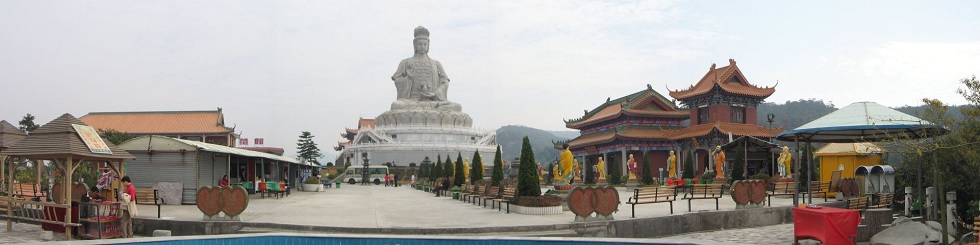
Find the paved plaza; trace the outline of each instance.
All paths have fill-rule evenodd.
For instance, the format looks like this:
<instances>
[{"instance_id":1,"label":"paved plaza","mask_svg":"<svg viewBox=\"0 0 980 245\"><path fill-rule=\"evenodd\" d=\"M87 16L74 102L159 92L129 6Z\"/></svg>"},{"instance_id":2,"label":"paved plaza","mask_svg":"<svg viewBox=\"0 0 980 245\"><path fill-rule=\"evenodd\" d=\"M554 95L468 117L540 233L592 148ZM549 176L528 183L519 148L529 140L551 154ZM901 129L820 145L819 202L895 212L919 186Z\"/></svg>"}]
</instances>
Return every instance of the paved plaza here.
<instances>
[{"instance_id":1,"label":"paved plaza","mask_svg":"<svg viewBox=\"0 0 980 245\"><path fill-rule=\"evenodd\" d=\"M329 188L322 192L303 192L293 191L290 196L279 199L252 195L247 209L241 216L245 222L338 227L377 228L448 228L471 227L506 227L563 224L573 223L574 215L569 210L557 215L521 215L473 205L446 197L436 197L432 194L413 189L406 185L395 187L351 185L342 185L341 188ZM667 237L662 239L696 240L705 243L770 244L785 244L792 241L792 225L780 225L741 229L692 233ZM162 209L161 219L201 221L202 215L195 205L164 205ZM40 226L15 223L14 232L0 239L0 243L14 243L40 241ZM640 205L636 207L636 218L645 218L671 215L668 203ZM561 231L520 233L514 232L478 234L489 236L559 236L568 234ZM630 193L620 189L620 211L614 214L616 219L630 219L630 206L625 204ZM711 200L693 200L692 205L693 212L710 212L715 210L715 202ZM156 206L140 205L140 218L153 218L157 216ZM687 200L679 200L674 203L674 214L688 213ZM735 204L727 195L720 199L720 210L734 210ZM792 198L773 197L773 206L792 206ZM250 228L249 232L297 232L284 230L257 230ZM823 198L813 198L816 203L823 202ZM0 228L5 229L5 224L0 224Z\"/></svg>"}]
</instances>

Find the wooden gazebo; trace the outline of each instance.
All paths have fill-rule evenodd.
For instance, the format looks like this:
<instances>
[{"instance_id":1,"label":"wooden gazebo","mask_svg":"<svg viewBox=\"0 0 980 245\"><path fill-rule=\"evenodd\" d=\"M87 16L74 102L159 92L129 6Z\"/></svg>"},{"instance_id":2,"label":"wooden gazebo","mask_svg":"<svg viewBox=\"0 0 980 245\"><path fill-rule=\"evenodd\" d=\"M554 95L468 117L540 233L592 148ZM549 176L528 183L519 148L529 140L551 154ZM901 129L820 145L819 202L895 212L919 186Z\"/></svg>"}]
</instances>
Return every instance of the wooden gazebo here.
<instances>
[{"instance_id":1,"label":"wooden gazebo","mask_svg":"<svg viewBox=\"0 0 980 245\"><path fill-rule=\"evenodd\" d=\"M26 134L5 120L0 120L0 193L6 193L10 191L9 187L7 185L7 176L6 172L7 166L7 156L4 154L7 148L27 136Z\"/></svg>"},{"instance_id":2,"label":"wooden gazebo","mask_svg":"<svg viewBox=\"0 0 980 245\"><path fill-rule=\"evenodd\" d=\"M23 203L29 205L71 209L72 193L72 173L84 162L106 162L117 176L125 176L124 165L126 159L134 159L135 157L111 143L102 139L94 129L86 125L70 114L67 113L34 130L30 134L4 150L3 155L17 160L8 167L8 183L13 187L13 169L31 160L38 166L47 161L54 164L61 171L60 186L62 191L52 191L52 193L60 193L60 196L52 198L59 204L45 202L13 201L13 191L8 192L8 202ZM9 233L12 226L12 214L8 210L7 227ZM66 211L63 223L71 223L71 211ZM65 225L66 238L71 239L71 225ZM35 218L16 217L20 219L37 219ZM48 222L48 220L33 220L41 222ZM38 179L42 177L38 171Z\"/></svg>"}]
</instances>

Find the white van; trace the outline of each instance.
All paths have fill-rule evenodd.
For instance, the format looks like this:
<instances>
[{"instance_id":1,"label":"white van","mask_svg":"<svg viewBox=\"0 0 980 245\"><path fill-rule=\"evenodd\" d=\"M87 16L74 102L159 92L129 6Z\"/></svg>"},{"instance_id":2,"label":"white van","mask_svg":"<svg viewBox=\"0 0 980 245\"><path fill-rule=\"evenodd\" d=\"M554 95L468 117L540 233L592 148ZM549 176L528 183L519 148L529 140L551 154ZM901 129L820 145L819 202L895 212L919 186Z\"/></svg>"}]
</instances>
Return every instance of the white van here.
<instances>
[{"instance_id":1,"label":"white van","mask_svg":"<svg viewBox=\"0 0 980 245\"><path fill-rule=\"evenodd\" d=\"M379 165L372 165L367 168L370 175L368 181L378 185L384 182L384 176L389 173L387 166ZM362 181L364 168L360 167L351 166L347 168L346 173L347 182L350 184L354 184Z\"/></svg>"}]
</instances>

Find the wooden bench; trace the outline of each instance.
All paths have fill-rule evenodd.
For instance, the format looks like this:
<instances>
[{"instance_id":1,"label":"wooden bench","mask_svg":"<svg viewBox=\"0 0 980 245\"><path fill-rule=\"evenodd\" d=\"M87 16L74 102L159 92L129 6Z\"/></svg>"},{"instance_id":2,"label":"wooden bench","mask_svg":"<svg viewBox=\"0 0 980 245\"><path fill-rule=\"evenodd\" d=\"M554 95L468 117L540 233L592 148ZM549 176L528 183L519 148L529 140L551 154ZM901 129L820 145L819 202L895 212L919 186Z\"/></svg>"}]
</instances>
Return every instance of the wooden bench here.
<instances>
[{"instance_id":1,"label":"wooden bench","mask_svg":"<svg viewBox=\"0 0 980 245\"><path fill-rule=\"evenodd\" d=\"M847 200L847 209L849 209L863 211L867 209L869 205L869 196L865 196L863 197L859 197L851 198Z\"/></svg>"},{"instance_id":2,"label":"wooden bench","mask_svg":"<svg viewBox=\"0 0 980 245\"><path fill-rule=\"evenodd\" d=\"M162 217L160 214L161 212L161 207L163 203L162 198L160 198L158 190L151 188L136 188L136 204L152 205L156 205L158 208L158 218Z\"/></svg>"},{"instance_id":3,"label":"wooden bench","mask_svg":"<svg viewBox=\"0 0 980 245\"><path fill-rule=\"evenodd\" d=\"M792 182L775 182L773 188L774 186L773 190L767 193L767 200L769 207L772 204L771 199L772 196L793 196L795 193L795 188Z\"/></svg>"},{"instance_id":4,"label":"wooden bench","mask_svg":"<svg viewBox=\"0 0 980 245\"><path fill-rule=\"evenodd\" d=\"M471 185L466 188L461 194L461 201L465 201L471 203L475 203L475 198L482 194L483 190L480 184L474 184L476 185Z\"/></svg>"},{"instance_id":5,"label":"wooden bench","mask_svg":"<svg viewBox=\"0 0 980 245\"><path fill-rule=\"evenodd\" d=\"M827 202L827 198L830 187L830 181L811 181L810 187L807 193L812 196L813 194L818 193L822 193L824 198L824 201Z\"/></svg>"},{"instance_id":6,"label":"wooden bench","mask_svg":"<svg viewBox=\"0 0 980 245\"><path fill-rule=\"evenodd\" d=\"M13 196L22 198L27 200L31 200L33 199L39 201L45 201L45 193L40 191L39 187L34 183L15 183L13 187Z\"/></svg>"},{"instance_id":7,"label":"wooden bench","mask_svg":"<svg viewBox=\"0 0 980 245\"><path fill-rule=\"evenodd\" d=\"M676 193L673 186L662 186L658 187L647 187L634 189L634 193L625 204L632 204L632 217L635 218L635 205L657 203L669 202L670 206L671 214L673 214L673 201L676 201Z\"/></svg>"},{"instance_id":8,"label":"wooden bench","mask_svg":"<svg viewBox=\"0 0 980 245\"><path fill-rule=\"evenodd\" d=\"M719 207L719 200L723 195L724 184L695 184L690 187L690 192L685 194L682 199L688 200L689 206L689 212L691 212L691 201L697 199L714 199L716 202L716 210L720 210Z\"/></svg>"},{"instance_id":9,"label":"wooden bench","mask_svg":"<svg viewBox=\"0 0 980 245\"><path fill-rule=\"evenodd\" d=\"M514 187L505 187L499 198L491 199L494 201L499 203L498 207L497 208L499 212L504 203L507 203L507 213L509 213L509 204L514 201L514 199L516 195L516 188Z\"/></svg>"},{"instance_id":10,"label":"wooden bench","mask_svg":"<svg viewBox=\"0 0 980 245\"><path fill-rule=\"evenodd\" d=\"M480 196L476 197L476 198L481 200L483 207L485 207L487 202L487 200L498 198L500 196L499 192L500 188L499 186L492 186L488 185L487 187L486 185L486 190ZM495 208L494 204L491 200L491 204L492 204L491 208Z\"/></svg>"},{"instance_id":11,"label":"wooden bench","mask_svg":"<svg viewBox=\"0 0 980 245\"><path fill-rule=\"evenodd\" d=\"M878 194L878 203L874 205L869 205L869 208L891 208L894 201L894 193L881 193L883 194Z\"/></svg>"}]
</instances>

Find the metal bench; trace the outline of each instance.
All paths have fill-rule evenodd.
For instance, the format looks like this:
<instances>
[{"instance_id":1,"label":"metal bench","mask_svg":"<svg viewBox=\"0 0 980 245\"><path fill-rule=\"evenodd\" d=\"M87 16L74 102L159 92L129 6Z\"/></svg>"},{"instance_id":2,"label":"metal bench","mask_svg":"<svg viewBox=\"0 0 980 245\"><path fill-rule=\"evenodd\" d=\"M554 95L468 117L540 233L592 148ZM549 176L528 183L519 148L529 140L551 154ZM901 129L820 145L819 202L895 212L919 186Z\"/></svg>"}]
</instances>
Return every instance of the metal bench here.
<instances>
[{"instance_id":1,"label":"metal bench","mask_svg":"<svg viewBox=\"0 0 980 245\"><path fill-rule=\"evenodd\" d=\"M669 202L670 206L671 214L673 214L673 201L676 201L676 193L674 187L670 186L661 186L659 187L648 187L635 189L633 194L625 204L632 204L631 210L633 219L635 216L635 205L642 204L647 204Z\"/></svg>"}]
</instances>

